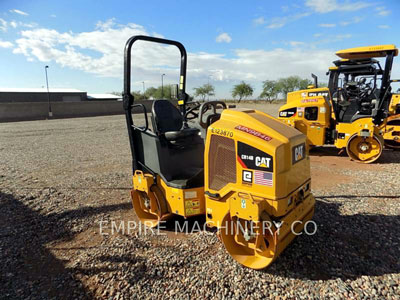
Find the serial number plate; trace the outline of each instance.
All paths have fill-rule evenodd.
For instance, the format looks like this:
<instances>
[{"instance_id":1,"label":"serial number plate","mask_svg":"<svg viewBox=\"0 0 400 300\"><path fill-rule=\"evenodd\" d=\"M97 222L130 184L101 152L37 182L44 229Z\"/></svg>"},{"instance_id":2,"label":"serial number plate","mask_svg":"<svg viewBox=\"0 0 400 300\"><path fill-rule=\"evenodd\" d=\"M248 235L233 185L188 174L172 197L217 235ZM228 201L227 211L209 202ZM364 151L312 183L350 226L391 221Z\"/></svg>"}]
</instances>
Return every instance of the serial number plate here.
<instances>
[{"instance_id":1,"label":"serial number plate","mask_svg":"<svg viewBox=\"0 0 400 300\"><path fill-rule=\"evenodd\" d=\"M214 134L221 135L223 136L232 138L234 134L233 133L233 132L228 130L217 128L211 128L211 132Z\"/></svg>"}]
</instances>

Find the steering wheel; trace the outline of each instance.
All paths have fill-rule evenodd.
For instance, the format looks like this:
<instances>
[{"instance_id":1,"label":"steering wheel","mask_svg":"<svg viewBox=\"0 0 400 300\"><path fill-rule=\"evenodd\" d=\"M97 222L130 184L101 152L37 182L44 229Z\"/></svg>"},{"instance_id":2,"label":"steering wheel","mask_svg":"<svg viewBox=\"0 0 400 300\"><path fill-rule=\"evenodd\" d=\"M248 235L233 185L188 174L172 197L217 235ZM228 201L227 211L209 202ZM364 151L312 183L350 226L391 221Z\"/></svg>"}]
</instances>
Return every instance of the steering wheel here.
<instances>
[{"instance_id":1,"label":"steering wheel","mask_svg":"<svg viewBox=\"0 0 400 300\"><path fill-rule=\"evenodd\" d=\"M207 128L209 125L207 121L203 121L203 116L204 118L205 113L211 109L213 110L213 114L211 115L215 115L219 114L217 112L218 106L222 106L222 109L227 109L226 103L222 101L210 101L202 104L199 109L199 116L198 121L201 127L205 129L207 129Z\"/></svg>"},{"instance_id":2,"label":"steering wheel","mask_svg":"<svg viewBox=\"0 0 400 300\"><path fill-rule=\"evenodd\" d=\"M337 96L337 105L342 107L346 107L350 105L350 103L348 100L349 96L346 89L342 88L338 88L334 94L338 95Z\"/></svg>"},{"instance_id":3,"label":"steering wheel","mask_svg":"<svg viewBox=\"0 0 400 300\"><path fill-rule=\"evenodd\" d=\"M193 120L199 117L199 114L196 112L195 111L199 109L200 105L201 104L197 102L193 107L186 111L185 118L187 120Z\"/></svg>"}]
</instances>

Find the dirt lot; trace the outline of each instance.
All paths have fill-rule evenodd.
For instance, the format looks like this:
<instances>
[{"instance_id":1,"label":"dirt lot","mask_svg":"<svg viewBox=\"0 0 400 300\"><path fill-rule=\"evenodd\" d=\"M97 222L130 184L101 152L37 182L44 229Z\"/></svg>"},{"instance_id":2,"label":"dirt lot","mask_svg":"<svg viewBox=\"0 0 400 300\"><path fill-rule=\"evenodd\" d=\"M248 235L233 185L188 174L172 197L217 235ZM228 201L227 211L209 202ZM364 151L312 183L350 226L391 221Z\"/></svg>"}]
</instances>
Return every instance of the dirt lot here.
<instances>
[{"instance_id":1,"label":"dirt lot","mask_svg":"<svg viewBox=\"0 0 400 300\"><path fill-rule=\"evenodd\" d=\"M313 236L302 235L296 239L269 269L261 271L250 270L240 266L231 259L215 235L204 232L177 235L167 230L155 234L139 235L139 229L111 234L111 222L137 220L131 206L129 192L131 181L130 156L124 116L99 117L0 124L0 282L0 299L95 298L105 299L162 298L186 299L190 297L295 299L314 298L400 299L400 191L400 152L386 151L378 162L372 165L364 165L352 162L345 156L338 156L335 148L316 149L311 152L313 192L317 199L315 219L319 231ZM257 103L257 108L276 116L278 105L262 106Z\"/></svg>"}]
</instances>

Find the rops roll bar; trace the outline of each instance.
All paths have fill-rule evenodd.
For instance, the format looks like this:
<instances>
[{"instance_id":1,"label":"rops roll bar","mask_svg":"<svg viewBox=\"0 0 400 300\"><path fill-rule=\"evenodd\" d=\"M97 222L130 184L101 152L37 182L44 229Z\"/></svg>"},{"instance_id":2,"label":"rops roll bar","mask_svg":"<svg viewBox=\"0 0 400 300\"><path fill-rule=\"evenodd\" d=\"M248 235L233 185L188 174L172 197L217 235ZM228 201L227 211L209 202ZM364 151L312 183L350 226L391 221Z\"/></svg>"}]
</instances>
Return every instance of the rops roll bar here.
<instances>
[{"instance_id":1,"label":"rops roll bar","mask_svg":"<svg viewBox=\"0 0 400 300\"><path fill-rule=\"evenodd\" d=\"M134 97L131 93L131 52L132 46L135 42L140 40L162 44L173 45L179 49L181 57L178 102L179 107L186 124L186 103L188 99L188 96L185 91L186 87L187 52L184 46L179 42L171 40L141 35L137 35L130 38L126 43L124 51L124 81L123 104L125 112L132 155L132 164L133 172L138 169L138 164L135 153L136 153L133 137L133 129L143 131L143 129L135 126L134 127L132 115L132 109L134 101ZM146 116L146 127L146 131L148 127L148 122ZM143 105L144 112L146 115L146 111Z\"/></svg>"}]
</instances>

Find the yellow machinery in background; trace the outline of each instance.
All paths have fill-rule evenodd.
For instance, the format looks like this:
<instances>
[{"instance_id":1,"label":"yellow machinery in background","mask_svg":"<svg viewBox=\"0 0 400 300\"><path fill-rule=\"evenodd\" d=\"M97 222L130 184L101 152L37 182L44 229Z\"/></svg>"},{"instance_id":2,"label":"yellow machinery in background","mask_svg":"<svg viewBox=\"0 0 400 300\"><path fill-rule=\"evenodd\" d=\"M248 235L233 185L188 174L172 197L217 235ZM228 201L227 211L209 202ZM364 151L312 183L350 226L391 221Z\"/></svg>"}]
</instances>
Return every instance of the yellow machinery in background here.
<instances>
[{"instance_id":1,"label":"yellow machinery in background","mask_svg":"<svg viewBox=\"0 0 400 300\"><path fill-rule=\"evenodd\" d=\"M126 44L125 51L123 104L125 111L132 156L133 188L131 193L133 205L138 218L146 225L152 227L158 226L163 221L177 214L186 218L205 214L207 225L218 229L220 237L228 253L237 261L243 265L254 269L261 269L270 265L304 227L313 216L315 200L311 193L310 164L306 146L306 138L302 133L259 111L250 109L237 110L227 109L224 102L215 101L207 102L201 105L198 112L192 108L186 111L188 95L185 93L187 52L180 42L145 36L133 36ZM179 109L167 100L154 101L151 114L152 130L150 128L145 107L135 103L130 89L131 79L131 46L138 40L177 46L181 54L180 80L178 98ZM145 126L137 126L133 121L132 109L143 109ZM194 127L188 120L197 120L199 128Z\"/></svg>"},{"instance_id":2,"label":"yellow machinery in background","mask_svg":"<svg viewBox=\"0 0 400 300\"><path fill-rule=\"evenodd\" d=\"M390 78L393 60L398 54L398 49L393 45L382 45L347 49L335 52L341 59L334 62L335 66L329 68L329 80L328 87L318 88L316 77L314 85L308 89L287 93L287 103L279 109L279 119L287 124L296 128L307 135L308 145L313 146L333 145L337 148L345 149L349 157L357 162L370 163L376 161L382 153L384 144L392 148L400 148L400 95L391 93L391 82ZM385 58L385 65L383 70L377 58Z\"/></svg>"},{"instance_id":3,"label":"yellow machinery in background","mask_svg":"<svg viewBox=\"0 0 400 300\"><path fill-rule=\"evenodd\" d=\"M391 99L389 106L388 113L389 115L383 127L382 126L382 131L383 137L385 141L385 147L396 149L400 149L400 93L397 92L392 94ZM400 82L400 80L391 80L391 82Z\"/></svg>"}]
</instances>

